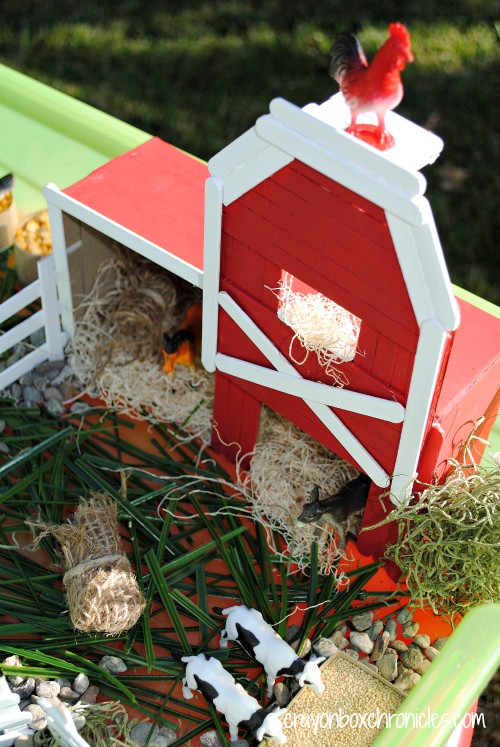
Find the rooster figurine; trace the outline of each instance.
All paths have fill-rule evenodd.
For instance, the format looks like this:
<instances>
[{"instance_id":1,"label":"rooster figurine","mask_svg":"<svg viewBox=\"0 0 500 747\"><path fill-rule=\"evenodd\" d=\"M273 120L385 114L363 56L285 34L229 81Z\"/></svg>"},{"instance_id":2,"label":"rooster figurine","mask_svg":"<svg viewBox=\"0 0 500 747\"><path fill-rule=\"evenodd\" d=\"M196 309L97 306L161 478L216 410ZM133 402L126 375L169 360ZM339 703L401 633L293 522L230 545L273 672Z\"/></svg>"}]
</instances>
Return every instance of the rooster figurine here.
<instances>
[{"instance_id":1,"label":"rooster figurine","mask_svg":"<svg viewBox=\"0 0 500 747\"><path fill-rule=\"evenodd\" d=\"M410 36L406 27L400 23L391 23L388 28L390 37L377 52L370 65L359 41L352 33L342 32L333 46L330 69L330 75L338 84L351 113L351 122L346 131L381 150L386 150L394 146L395 142L393 136L385 130L385 113L395 108L401 101L403 94L400 72L406 64L414 59L411 51ZM366 112L375 112L379 125L357 124L357 116Z\"/></svg>"}]
</instances>

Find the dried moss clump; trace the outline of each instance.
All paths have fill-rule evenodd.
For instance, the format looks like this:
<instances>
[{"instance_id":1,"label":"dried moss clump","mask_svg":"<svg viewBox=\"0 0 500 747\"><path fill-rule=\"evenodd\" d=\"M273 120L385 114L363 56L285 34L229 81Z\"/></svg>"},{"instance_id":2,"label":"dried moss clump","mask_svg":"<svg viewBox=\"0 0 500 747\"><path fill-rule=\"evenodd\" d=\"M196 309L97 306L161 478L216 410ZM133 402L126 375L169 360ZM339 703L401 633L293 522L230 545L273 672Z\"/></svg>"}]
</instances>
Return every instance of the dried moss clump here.
<instances>
[{"instance_id":1,"label":"dried moss clump","mask_svg":"<svg viewBox=\"0 0 500 747\"><path fill-rule=\"evenodd\" d=\"M430 485L409 505L400 505L391 512L386 521L398 521L398 541L386 549L386 557L396 563L404 574L412 605L423 607L429 605L435 613L448 617L452 623L471 607L500 601L500 577L498 573L500 558L500 455L496 455L493 470L478 466L473 472L457 463L443 485Z\"/></svg>"}]
</instances>

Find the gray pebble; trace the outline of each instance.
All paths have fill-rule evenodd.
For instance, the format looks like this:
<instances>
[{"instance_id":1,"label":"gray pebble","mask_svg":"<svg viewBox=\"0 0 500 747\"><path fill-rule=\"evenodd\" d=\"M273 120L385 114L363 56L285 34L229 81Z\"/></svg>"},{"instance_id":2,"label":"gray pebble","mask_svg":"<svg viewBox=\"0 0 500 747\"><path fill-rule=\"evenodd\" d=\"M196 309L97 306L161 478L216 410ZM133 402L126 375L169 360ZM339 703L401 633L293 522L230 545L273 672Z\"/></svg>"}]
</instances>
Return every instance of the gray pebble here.
<instances>
[{"instance_id":1,"label":"gray pebble","mask_svg":"<svg viewBox=\"0 0 500 747\"><path fill-rule=\"evenodd\" d=\"M24 679L20 685L11 687L12 692L13 692L19 696L20 700L28 699L35 690L35 678L29 677Z\"/></svg>"},{"instance_id":2,"label":"gray pebble","mask_svg":"<svg viewBox=\"0 0 500 747\"><path fill-rule=\"evenodd\" d=\"M72 684L70 680L65 678L57 678L56 681L59 684L60 688L66 687L71 688L71 684Z\"/></svg>"},{"instance_id":3,"label":"gray pebble","mask_svg":"<svg viewBox=\"0 0 500 747\"><path fill-rule=\"evenodd\" d=\"M313 644L314 651L320 656L324 656L328 658L334 655L339 650L332 640L327 638L320 638Z\"/></svg>"},{"instance_id":4,"label":"gray pebble","mask_svg":"<svg viewBox=\"0 0 500 747\"><path fill-rule=\"evenodd\" d=\"M334 633L340 632L343 638L344 637L345 637L349 630L348 626L346 624L342 623L335 628Z\"/></svg>"},{"instance_id":5,"label":"gray pebble","mask_svg":"<svg viewBox=\"0 0 500 747\"><path fill-rule=\"evenodd\" d=\"M77 693L81 695L88 689L90 683L87 675L83 673L79 673L75 678L72 685L72 689Z\"/></svg>"},{"instance_id":6,"label":"gray pebble","mask_svg":"<svg viewBox=\"0 0 500 747\"><path fill-rule=\"evenodd\" d=\"M174 740L170 739L169 737L159 734L153 738L149 743L149 747L169 747Z\"/></svg>"},{"instance_id":7,"label":"gray pebble","mask_svg":"<svg viewBox=\"0 0 500 747\"><path fill-rule=\"evenodd\" d=\"M410 621L403 624L402 629L402 636L406 638L413 638L417 633L419 629L419 623Z\"/></svg>"},{"instance_id":8,"label":"gray pebble","mask_svg":"<svg viewBox=\"0 0 500 747\"><path fill-rule=\"evenodd\" d=\"M369 611L355 616L350 620L357 631L364 631L368 629L372 626L373 622L373 611Z\"/></svg>"},{"instance_id":9,"label":"gray pebble","mask_svg":"<svg viewBox=\"0 0 500 747\"><path fill-rule=\"evenodd\" d=\"M1 442L0 443L0 453L7 454L11 453L10 452L10 448L7 443Z\"/></svg>"},{"instance_id":10,"label":"gray pebble","mask_svg":"<svg viewBox=\"0 0 500 747\"><path fill-rule=\"evenodd\" d=\"M431 663L428 659L424 658L421 665L420 666L415 668L415 670L419 675L423 675L430 665Z\"/></svg>"},{"instance_id":11,"label":"gray pebble","mask_svg":"<svg viewBox=\"0 0 500 747\"><path fill-rule=\"evenodd\" d=\"M165 738L168 739L168 743L169 745L176 741L178 738L178 734L172 729L168 727L162 726L160 728L160 735Z\"/></svg>"},{"instance_id":12,"label":"gray pebble","mask_svg":"<svg viewBox=\"0 0 500 747\"><path fill-rule=\"evenodd\" d=\"M143 721L138 724L131 729L130 736L131 741L132 741L140 747L144 747L152 730L152 739L159 735L159 727L151 722Z\"/></svg>"},{"instance_id":13,"label":"gray pebble","mask_svg":"<svg viewBox=\"0 0 500 747\"><path fill-rule=\"evenodd\" d=\"M39 374L34 373L33 378L32 384L38 391L43 392L46 388L49 382L46 376Z\"/></svg>"},{"instance_id":14,"label":"gray pebble","mask_svg":"<svg viewBox=\"0 0 500 747\"><path fill-rule=\"evenodd\" d=\"M411 621L413 616L411 611L407 608L403 608L398 614L396 619L398 623L404 624Z\"/></svg>"},{"instance_id":15,"label":"gray pebble","mask_svg":"<svg viewBox=\"0 0 500 747\"><path fill-rule=\"evenodd\" d=\"M311 650L312 645L310 640L306 639L301 646L300 651L298 648L300 640L299 638L290 644L293 650L297 652L299 656L306 656Z\"/></svg>"},{"instance_id":16,"label":"gray pebble","mask_svg":"<svg viewBox=\"0 0 500 747\"><path fill-rule=\"evenodd\" d=\"M38 365L34 370L38 374L44 375L50 380L58 374L63 367L65 363L65 358L60 360L46 361Z\"/></svg>"},{"instance_id":17,"label":"gray pebble","mask_svg":"<svg viewBox=\"0 0 500 747\"><path fill-rule=\"evenodd\" d=\"M47 726L47 721L45 716L45 712L42 707L36 704L31 704L26 707L25 711L31 712L32 718L27 726L35 731L39 731L44 730Z\"/></svg>"},{"instance_id":18,"label":"gray pebble","mask_svg":"<svg viewBox=\"0 0 500 747\"><path fill-rule=\"evenodd\" d=\"M62 700L73 701L77 701L80 697L79 693L75 692L71 687L60 687L59 698Z\"/></svg>"},{"instance_id":19,"label":"gray pebble","mask_svg":"<svg viewBox=\"0 0 500 747\"><path fill-rule=\"evenodd\" d=\"M338 646L339 650L343 651L344 650L349 647L349 640L346 638L342 638Z\"/></svg>"},{"instance_id":20,"label":"gray pebble","mask_svg":"<svg viewBox=\"0 0 500 747\"><path fill-rule=\"evenodd\" d=\"M432 647L436 649L441 650L442 648L448 640L450 636L443 636L438 638L437 638L432 645Z\"/></svg>"},{"instance_id":21,"label":"gray pebble","mask_svg":"<svg viewBox=\"0 0 500 747\"><path fill-rule=\"evenodd\" d=\"M45 409L52 417L57 418L62 416L66 411L64 406L58 399L52 398L45 401Z\"/></svg>"},{"instance_id":22,"label":"gray pebble","mask_svg":"<svg viewBox=\"0 0 500 747\"><path fill-rule=\"evenodd\" d=\"M337 630L339 631L336 631L331 635L329 639L335 646L340 647L341 640L345 640L344 635L344 634L341 630ZM346 631L347 633L347 628Z\"/></svg>"},{"instance_id":23,"label":"gray pebble","mask_svg":"<svg viewBox=\"0 0 500 747\"><path fill-rule=\"evenodd\" d=\"M389 647L400 653L401 653L408 650L408 646L407 645L404 641L397 639L389 642Z\"/></svg>"},{"instance_id":24,"label":"gray pebble","mask_svg":"<svg viewBox=\"0 0 500 747\"><path fill-rule=\"evenodd\" d=\"M417 634L414 638L414 643L421 648L424 649L428 648L430 645L430 637L426 634Z\"/></svg>"},{"instance_id":25,"label":"gray pebble","mask_svg":"<svg viewBox=\"0 0 500 747\"><path fill-rule=\"evenodd\" d=\"M276 683L273 687L273 692L277 703L282 707L286 706L290 699L290 692L288 688L284 683L280 682L281 683Z\"/></svg>"},{"instance_id":26,"label":"gray pebble","mask_svg":"<svg viewBox=\"0 0 500 747\"><path fill-rule=\"evenodd\" d=\"M398 676L405 672L408 672L412 671L412 670L405 667L402 661L398 661L397 668Z\"/></svg>"},{"instance_id":27,"label":"gray pebble","mask_svg":"<svg viewBox=\"0 0 500 747\"><path fill-rule=\"evenodd\" d=\"M91 409L91 405L87 403L80 401L76 401L70 406L70 410L72 413L79 414L87 412Z\"/></svg>"},{"instance_id":28,"label":"gray pebble","mask_svg":"<svg viewBox=\"0 0 500 747\"><path fill-rule=\"evenodd\" d=\"M347 648L344 652L346 654L357 660L359 659L359 652L351 648Z\"/></svg>"},{"instance_id":29,"label":"gray pebble","mask_svg":"<svg viewBox=\"0 0 500 747\"><path fill-rule=\"evenodd\" d=\"M22 663L18 655L10 655L4 659L2 663L6 666L17 667L21 667Z\"/></svg>"},{"instance_id":30,"label":"gray pebble","mask_svg":"<svg viewBox=\"0 0 500 747\"><path fill-rule=\"evenodd\" d=\"M438 655L439 651L439 650L432 646L431 646L424 650L424 652L425 656L431 661L433 661L436 656Z\"/></svg>"},{"instance_id":31,"label":"gray pebble","mask_svg":"<svg viewBox=\"0 0 500 747\"><path fill-rule=\"evenodd\" d=\"M9 675L7 678L9 683L15 688L19 688L24 682L25 678L21 676L17 675Z\"/></svg>"},{"instance_id":32,"label":"gray pebble","mask_svg":"<svg viewBox=\"0 0 500 747\"><path fill-rule=\"evenodd\" d=\"M388 650L376 663L379 673L383 677L391 682L395 680L398 674L397 669L397 658L394 651L393 655L389 652L392 650Z\"/></svg>"},{"instance_id":33,"label":"gray pebble","mask_svg":"<svg viewBox=\"0 0 500 747\"><path fill-rule=\"evenodd\" d=\"M361 662L367 667L378 674L379 672L378 668L377 668L376 664L369 662L367 662L364 660Z\"/></svg>"},{"instance_id":34,"label":"gray pebble","mask_svg":"<svg viewBox=\"0 0 500 747\"><path fill-rule=\"evenodd\" d=\"M50 386L45 388L43 393L45 400L55 399L62 403L63 400L63 396L61 392L56 387Z\"/></svg>"},{"instance_id":35,"label":"gray pebble","mask_svg":"<svg viewBox=\"0 0 500 747\"><path fill-rule=\"evenodd\" d=\"M399 675L395 681L394 685L405 691L408 691L414 687L420 679L420 675L412 671L408 671L410 672L405 672Z\"/></svg>"},{"instance_id":36,"label":"gray pebble","mask_svg":"<svg viewBox=\"0 0 500 747\"><path fill-rule=\"evenodd\" d=\"M6 425L5 421L1 419L0 420L0 433L3 433L5 429Z\"/></svg>"},{"instance_id":37,"label":"gray pebble","mask_svg":"<svg viewBox=\"0 0 500 747\"><path fill-rule=\"evenodd\" d=\"M58 696L61 690L61 688L58 682L49 680L38 680L36 687L36 695L40 697L44 697L49 698Z\"/></svg>"},{"instance_id":38,"label":"gray pebble","mask_svg":"<svg viewBox=\"0 0 500 747\"><path fill-rule=\"evenodd\" d=\"M249 747L249 742L245 739L237 739L239 740L231 741L230 743L230 747Z\"/></svg>"},{"instance_id":39,"label":"gray pebble","mask_svg":"<svg viewBox=\"0 0 500 747\"><path fill-rule=\"evenodd\" d=\"M375 662L379 660L385 653L390 642L389 638L389 634L385 630L380 637L376 639L371 655L371 660Z\"/></svg>"},{"instance_id":40,"label":"gray pebble","mask_svg":"<svg viewBox=\"0 0 500 747\"><path fill-rule=\"evenodd\" d=\"M85 727L86 723L86 718L84 714L82 713L72 713L72 719L77 731L80 731Z\"/></svg>"},{"instance_id":41,"label":"gray pebble","mask_svg":"<svg viewBox=\"0 0 500 747\"><path fill-rule=\"evenodd\" d=\"M200 747L222 747L219 737L216 731L214 730L212 731L206 732L200 736Z\"/></svg>"},{"instance_id":42,"label":"gray pebble","mask_svg":"<svg viewBox=\"0 0 500 747\"><path fill-rule=\"evenodd\" d=\"M423 661L423 655L419 649L415 648L409 648L408 651L401 653L401 661L403 662L404 666L410 669L415 669L421 665Z\"/></svg>"},{"instance_id":43,"label":"gray pebble","mask_svg":"<svg viewBox=\"0 0 500 747\"><path fill-rule=\"evenodd\" d=\"M96 703L98 692L99 694L99 688L94 685L90 685L86 690L81 696L78 702L84 705L91 705Z\"/></svg>"},{"instance_id":44,"label":"gray pebble","mask_svg":"<svg viewBox=\"0 0 500 747\"><path fill-rule=\"evenodd\" d=\"M37 390L34 386L23 386L23 398L26 403L32 403L36 405L40 404L42 397L41 392Z\"/></svg>"},{"instance_id":45,"label":"gray pebble","mask_svg":"<svg viewBox=\"0 0 500 747\"><path fill-rule=\"evenodd\" d=\"M22 386L18 383L16 382L11 385L10 391L13 398L17 401L21 399L23 391Z\"/></svg>"},{"instance_id":46,"label":"gray pebble","mask_svg":"<svg viewBox=\"0 0 500 747\"><path fill-rule=\"evenodd\" d=\"M384 626L382 621L377 621L366 631L372 641L376 641L376 640L382 631Z\"/></svg>"},{"instance_id":47,"label":"gray pebble","mask_svg":"<svg viewBox=\"0 0 500 747\"><path fill-rule=\"evenodd\" d=\"M32 386L33 385L33 381L34 375L33 371L29 371L23 375L19 378L19 383L24 387Z\"/></svg>"},{"instance_id":48,"label":"gray pebble","mask_svg":"<svg viewBox=\"0 0 500 747\"><path fill-rule=\"evenodd\" d=\"M396 621L392 618L390 618L386 621L385 626L385 631L389 633L390 642L391 641L395 640L397 636L397 628Z\"/></svg>"},{"instance_id":49,"label":"gray pebble","mask_svg":"<svg viewBox=\"0 0 500 747\"><path fill-rule=\"evenodd\" d=\"M373 650L374 646L374 642L371 640L366 632L357 632L353 631L350 635L350 642L352 647L366 654L370 654Z\"/></svg>"},{"instance_id":50,"label":"gray pebble","mask_svg":"<svg viewBox=\"0 0 500 747\"><path fill-rule=\"evenodd\" d=\"M64 379L69 379L72 375L72 368L69 363L65 363L63 366L53 378L51 378L51 382L54 386L58 386Z\"/></svg>"},{"instance_id":51,"label":"gray pebble","mask_svg":"<svg viewBox=\"0 0 500 747\"><path fill-rule=\"evenodd\" d=\"M34 742L32 734L24 734L17 737L14 743L14 747L34 747Z\"/></svg>"},{"instance_id":52,"label":"gray pebble","mask_svg":"<svg viewBox=\"0 0 500 747\"><path fill-rule=\"evenodd\" d=\"M114 656L104 655L98 664L98 666L104 669L113 674L121 673L122 672L127 671L127 667L125 663L121 658Z\"/></svg>"}]
</instances>

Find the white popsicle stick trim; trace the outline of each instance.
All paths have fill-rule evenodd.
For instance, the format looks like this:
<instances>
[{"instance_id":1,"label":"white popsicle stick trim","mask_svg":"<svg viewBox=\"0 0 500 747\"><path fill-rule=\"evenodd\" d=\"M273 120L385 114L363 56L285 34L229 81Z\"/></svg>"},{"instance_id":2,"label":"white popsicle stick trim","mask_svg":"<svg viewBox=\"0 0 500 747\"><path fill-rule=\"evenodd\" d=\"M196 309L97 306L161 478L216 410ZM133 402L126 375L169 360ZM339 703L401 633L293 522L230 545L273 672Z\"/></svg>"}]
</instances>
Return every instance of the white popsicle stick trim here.
<instances>
[{"instance_id":1,"label":"white popsicle stick trim","mask_svg":"<svg viewBox=\"0 0 500 747\"><path fill-rule=\"evenodd\" d=\"M273 117L287 126L334 152L341 153L343 158L361 167L374 176L376 180L385 181L388 185L395 184L410 197L424 193L426 188L426 181L422 174L404 168L386 159L383 152L378 152L361 141L344 132L336 130L333 126L324 122L282 98L275 98L270 105L270 112Z\"/></svg>"},{"instance_id":2,"label":"white popsicle stick trim","mask_svg":"<svg viewBox=\"0 0 500 747\"><path fill-rule=\"evenodd\" d=\"M372 480L379 486L386 487L389 483L390 479L387 474L361 443L326 405L306 400L306 403L330 432L337 439ZM226 292L219 292L218 296L219 304L254 343L278 371L282 373L287 373L296 378L302 379L293 366L270 341L252 320Z\"/></svg>"},{"instance_id":3,"label":"white popsicle stick trim","mask_svg":"<svg viewBox=\"0 0 500 747\"><path fill-rule=\"evenodd\" d=\"M223 190L222 184L218 179L212 177L206 180L205 189L204 244L204 281L202 327L202 343L201 358L202 364L207 371L214 372L216 368L215 363L215 357L217 349L218 323L218 305L217 294L219 290L220 270L220 249L221 245Z\"/></svg>"},{"instance_id":4,"label":"white popsicle stick trim","mask_svg":"<svg viewBox=\"0 0 500 747\"><path fill-rule=\"evenodd\" d=\"M288 373L282 373L227 355L217 353L215 360L217 370L260 385L286 393L333 407L343 409L370 417L394 423L403 422L405 409L399 403L339 388L319 382L310 381L298 375L294 376Z\"/></svg>"},{"instance_id":5,"label":"white popsicle stick trim","mask_svg":"<svg viewBox=\"0 0 500 747\"><path fill-rule=\"evenodd\" d=\"M48 184L44 189L44 194L47 200L60 209L98 231L122 244L199 288L203 288L203 270L192 265L173 255L166 249L159 246L124 227L93 209L81 203L65 193L61 192L54 184Z\"/></svg>"},{"instance_id":6,"label":"white popsicle stick trim","mask_svg":"<svg viewBox=\"0 0 500 747\"><path fill-rule=\"evenodd\" d=\"M49 184L42 190L47 202L52 239L53 255L55 264L57 285L61 308L62 328L71 339L74 334L74 315L71 285L67 256L68 252L62 212L61 208L55 205L52 199L54 193L60 194L60 190L53 184Z\"/></svg>"},{"instance_id":7,"label":"white popsicle stick trim","mask_svg":"<svg viewBox=\"0 0 500 747\"><path fill-rule=\"evenodd\" d=\"M65 334L61 331L60 312L60 308L57 290L54 259L53 255L49 255L38 261L38 272L40 280L42 309L44 317L45 335L45 345L50 358L62 360L64 356L64 348L67 338Z\"/></svg>"},{"instance_id":8,"label":"white popsicle stick trim","mask_svg":"<svg viewBox=\"0 0 500 747\"><path fill-rule=\"evenodd\" d=\"M420 225L423 220L422 197L418 195L411 197L398 189L390 186L387 182L364 170L361 166L348 161L318 143L314 142L270 116L266 115L257 120L255 127L258 135L277 148L301 161L310 167L330 178L384 209L389 209L401 218L415 225Z\"/></svg>"},{"instance_id":9,"label":"white popsicle stick trim","mask_svg":"<svg viewBox=\"0 0 500 747\"><path fill-rule=\"evenodd\" d=\"M429 320L422 324L409 391L404 420L391 488L391 499L396 505L408 499L415 476L429 416L430 409L440 369L447 336L446 330L435 320Z\"/></svg>"},{"instance_id":10,"label":"white popsicle stick trim","mask_svg":"<svg viewBox=\"0 0 500 747\"><path fill-rule=\"evenodd\" d=\"M282 168L294 160L294 156L274 147L269 146L259 138L259 141L264 147L251 158L240 165L223 179L224 193L224 204L228 205L249 191Z\"/></svg>"}]
</instances>

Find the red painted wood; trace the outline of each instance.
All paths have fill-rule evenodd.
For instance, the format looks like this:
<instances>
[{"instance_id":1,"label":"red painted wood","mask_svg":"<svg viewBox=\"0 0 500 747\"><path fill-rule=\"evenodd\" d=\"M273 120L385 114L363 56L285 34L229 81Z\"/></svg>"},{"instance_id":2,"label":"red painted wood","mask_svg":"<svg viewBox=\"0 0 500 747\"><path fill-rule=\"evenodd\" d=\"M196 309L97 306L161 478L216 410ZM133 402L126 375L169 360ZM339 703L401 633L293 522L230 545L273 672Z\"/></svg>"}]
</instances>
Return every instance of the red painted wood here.
<instances>
[{"instance_id":1,"label":"red painted wood","mask_svg":"<svg viewBox=\"0 0 500 747\"><path fill-rule=\"evenodd\" d=\"M204 193L205 181L209 175L206 164L157 138L153 138L137 148L115 158L80 181L63 191L78 201L162 248L198 269L203 270Z\"/></svg>"},{"instance_id":2,"label":"red painted wood","mask_svg":"<svg viewBox=\"0 0 500 747\"><path fill-rule=\"evenodd\" d=\"M222 453L232 461L241 460L241 464L244 469L248 469L250 454L254 448L257 437L260 419L261 403L259 399L253 396L244 382L239 381L216 371L212 445L215 451Z\"/></svg>"}]
</instances>

